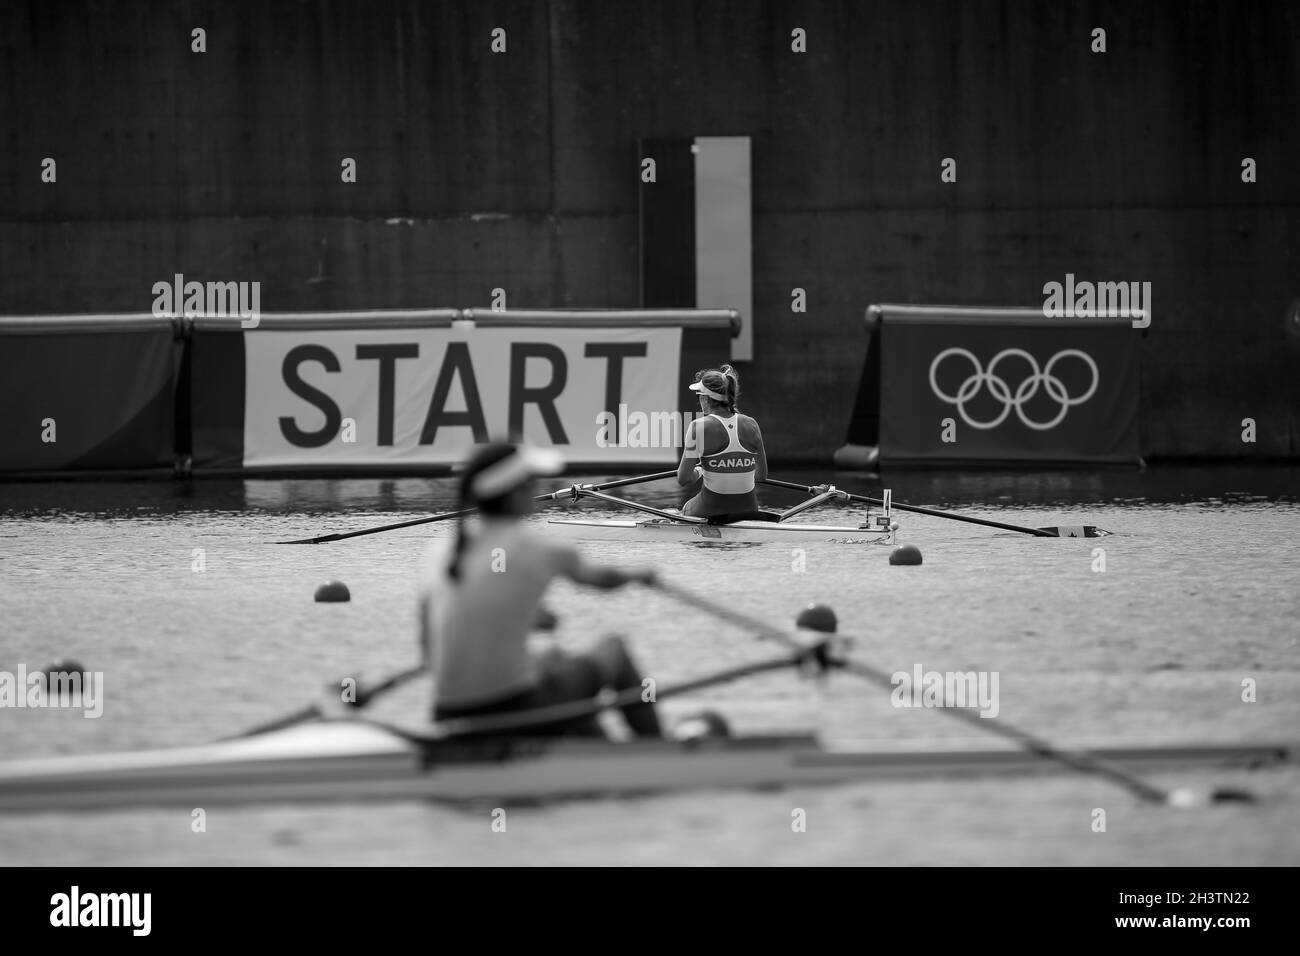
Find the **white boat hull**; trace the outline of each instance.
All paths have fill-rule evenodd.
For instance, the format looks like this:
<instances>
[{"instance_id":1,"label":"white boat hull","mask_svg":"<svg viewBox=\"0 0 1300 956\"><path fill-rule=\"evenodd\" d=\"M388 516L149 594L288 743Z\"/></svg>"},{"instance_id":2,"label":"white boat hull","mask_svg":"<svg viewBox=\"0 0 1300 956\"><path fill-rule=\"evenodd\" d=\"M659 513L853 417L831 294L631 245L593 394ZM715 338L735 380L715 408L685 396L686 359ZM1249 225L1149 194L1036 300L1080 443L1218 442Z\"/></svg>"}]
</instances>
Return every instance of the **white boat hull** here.
<instances>
[{"instance_id":1,"label":"white boat hull","mask_svg":"<svg viewBox=\"0 0 1300 956\"><path fill-rule=\"evenodd\" d=\"M766 788L919 777L1061 771L1061 765L1018 749L876 749L868 751L825 751L809 736L704 740L696 743L526 739L436 745L436 759L426 763L423 747L378 725L358 720L307 724L259 736L184 748L105 755L16 761L0 764L0 811L27 812L159 806L203 807L224 804L421 799L444 801L532 802L586 796L615 796L710 788ZM1170 745L1100 749L1092 752L1123 766L1149 768L1189 765L1267 765L1294 761L1300 747L1284 745Z\"/></svg>"},{"instance_id":2,"label":"white boat hull","mask_svg":"<svg viewBox=\"0 0 1300 956\"><path fill-rule=\"evenodd\" d=\"M551 519L546 526L550 532L570 538L584 540L680 541L710 543L778 543L819 542L841 544L867 544L888 543L891 532L854 527L788 522L743 521L722 525L678 522L659 518L619 520L585 519Z\"/></svg>"}]
</instances>

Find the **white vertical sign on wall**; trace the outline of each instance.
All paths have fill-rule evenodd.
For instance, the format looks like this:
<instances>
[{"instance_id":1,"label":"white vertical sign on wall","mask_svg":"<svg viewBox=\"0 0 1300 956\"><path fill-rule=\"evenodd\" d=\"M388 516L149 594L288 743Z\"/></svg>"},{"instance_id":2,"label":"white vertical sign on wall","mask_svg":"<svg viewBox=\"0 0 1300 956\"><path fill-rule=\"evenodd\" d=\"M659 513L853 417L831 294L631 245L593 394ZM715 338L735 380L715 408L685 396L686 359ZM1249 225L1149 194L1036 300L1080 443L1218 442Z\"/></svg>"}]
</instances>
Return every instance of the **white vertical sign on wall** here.
<instances>
[{"instance_id":1,"label":"white vertical sign on wall","mask_svg":"<svg viewBox=\"0 0 1300 956\"><path fill-rule=\"evenodd\" d=\"M750 137L695 137L693 150L695 164L696 308L735 309L741 313L742 327L740 335L732 340L731 358L740 362L753 359L753 329L752 238Z\"/></svg>"}]
</instances>

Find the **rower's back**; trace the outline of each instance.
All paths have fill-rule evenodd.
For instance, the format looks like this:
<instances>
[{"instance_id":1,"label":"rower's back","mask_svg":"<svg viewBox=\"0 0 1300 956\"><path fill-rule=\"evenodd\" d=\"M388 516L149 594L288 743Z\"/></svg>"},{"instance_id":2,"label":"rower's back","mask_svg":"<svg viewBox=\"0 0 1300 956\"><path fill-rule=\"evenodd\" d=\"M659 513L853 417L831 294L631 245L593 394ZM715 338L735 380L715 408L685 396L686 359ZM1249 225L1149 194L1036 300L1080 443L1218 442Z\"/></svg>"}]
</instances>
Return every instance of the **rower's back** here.
<instances>
[{"instance_id":1,"label":"rower's back","mask_svg":"<svg viewBox=\"0 0 1300 956\"><path fill-rule=\"evenodd\" d=\"M698 517L759 516L756 483L767 477L767 462L761 431L754 419L739 412L736 403L740 393L739 375L730 365L699 372L689 389L697 394L705 416L692 422L686 433L682 459L678 469L678 482L683 485L691 484L697 475L702 480L702 490L681 507L684 514Z\"/></svg>"},{"instance_id":2,"label":"rower's back","mask_svg":"<svg viewBox=\"0 0 1300 956\"><path fill-rule=\"evenodd\" d=\"M749 416L736 412L729 416L713 413L692 423L694 433L688 437L698 449L703 488L692 502L688 512L697 516L708 517L755 512L759 507L756 492L756 481L766 473L761 432L755 420Z\"/></svg>"},{"instance_id":3,"label":"rower's back","mask_svg":"<svg viewBox=\"0 0 1300 956\"><path fill-rule=\"evenodd\" d=\"M550 581L564 571L567 551L538 535L521 522L510 520L484 520L469 540L460 558L457 580L447 576L448 546L431 548L429 567L426 573L429 657L435 679L435 699L439 708L472 707L522 691L533 685L534 673L526 642L536 610Z\"/></svg>"}]
</instances>

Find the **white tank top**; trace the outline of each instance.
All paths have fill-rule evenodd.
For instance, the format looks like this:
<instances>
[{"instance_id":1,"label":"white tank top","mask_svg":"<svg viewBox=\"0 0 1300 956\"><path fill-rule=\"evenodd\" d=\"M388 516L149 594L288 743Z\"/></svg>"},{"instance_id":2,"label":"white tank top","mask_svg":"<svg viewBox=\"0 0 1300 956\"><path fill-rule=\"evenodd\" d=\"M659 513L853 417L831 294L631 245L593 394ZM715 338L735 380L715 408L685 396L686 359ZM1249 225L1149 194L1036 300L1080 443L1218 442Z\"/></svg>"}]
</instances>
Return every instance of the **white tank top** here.
<instances>
[{"instance_id":1,"label":"white tank top","mask_svg":"<svg viewBox=\"0 0 1300 956\"><path fill-rule=\"evenodd\" d=\"M434 676L436 705L452 708L486 704L527 690L535 682L535 671L526 640L543 593L560 570L557 548L519 522L487 520L478 528L462 556L459 582L450 580L445 573L453 539L439 539L431 546L422 584L429 617L430 659Z\"/></svg>"},{"instance_id":2,"label":"white tank top","mask_svg":"<svg viewBox=\"0 0 1300 956\"><path fill-rule=\"evenodd\" d=\"M727 420L715 414L708 416L715 419L724 427L728 440L727 446L720 452L701 456L700 463L705 488L717 494L745 494L754 491L757 460L757 453L746 449L740 442L738 432L739 414L734 414Z\"/></svg>"}]
</instances>

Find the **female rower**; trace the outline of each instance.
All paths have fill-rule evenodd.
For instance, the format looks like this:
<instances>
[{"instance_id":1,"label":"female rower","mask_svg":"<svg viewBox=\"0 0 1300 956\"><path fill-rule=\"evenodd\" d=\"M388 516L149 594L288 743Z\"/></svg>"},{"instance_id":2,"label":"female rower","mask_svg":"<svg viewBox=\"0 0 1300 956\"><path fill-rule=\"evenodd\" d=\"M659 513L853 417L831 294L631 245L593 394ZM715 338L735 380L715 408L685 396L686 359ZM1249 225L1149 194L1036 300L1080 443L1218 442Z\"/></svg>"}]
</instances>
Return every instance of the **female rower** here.
<instances>
[{"instance_id":1,"label":"female rower","mask_svg":"<svg viewBox=\"0 0 1300 956\"><path fill-rule=\"evenodd\" d=\"M700 517L743 515L748 518L762 518L755 492L756 482L767 478L767 464L761 431L753 418L739 413L736 404L740 391L739 376L729 364L719 369L699 372L689 388L698 394L701 409L708 416L691 422L685 433L683 456L679 465L677 479L680 485L689 486L702 479L704 485L697 494L682 506L683 514Z\"/></svg>"},{"instance_id":2,"label":"female rower","mask_svg":"<svg viewBox=\"0 0 1300 956\"><path fill-rule=\"evenodd\" d=\"M629 582L654 583L654 571L598 567L585 562L574 548L538 535L522 520L534 511L534 476L559 473L564 460L553 451L502 443L487 445L474 455L461 479L461 508L479 510L480 519L463 519L450 549L446 540L435 543L420 592L421 647L435 677L435 721L531 710L556 704L592 699L605 688L620 690L641 687L641 677L621 639L610 635L582 654L570 655L555 651L539 655L529 652L528 634L544 611L541 597L552 580L560 576L599 589L613 589ZM653 704L639 701L622 708L623 717L638 736L660 736L660 727ZM602 734L593 716L519 730L520 734Z\"/></svg>"}]
</instances>

